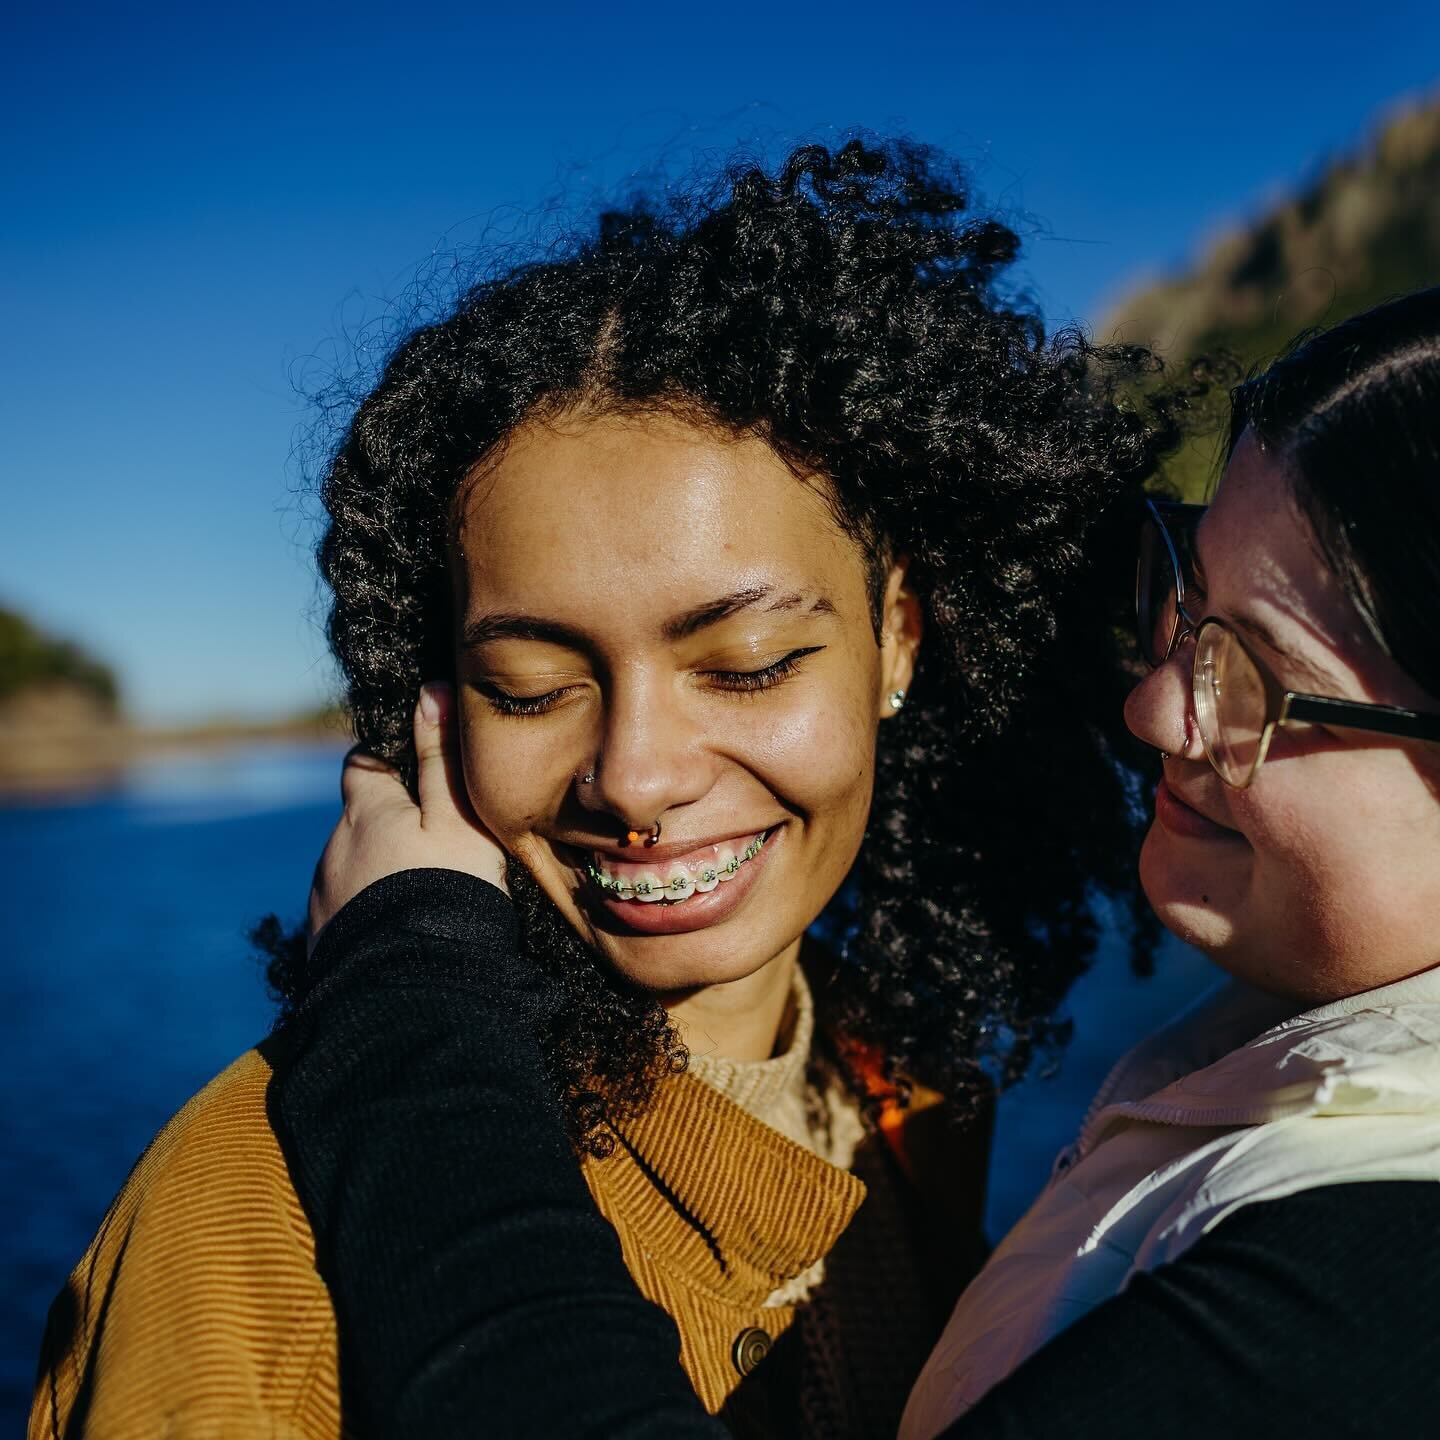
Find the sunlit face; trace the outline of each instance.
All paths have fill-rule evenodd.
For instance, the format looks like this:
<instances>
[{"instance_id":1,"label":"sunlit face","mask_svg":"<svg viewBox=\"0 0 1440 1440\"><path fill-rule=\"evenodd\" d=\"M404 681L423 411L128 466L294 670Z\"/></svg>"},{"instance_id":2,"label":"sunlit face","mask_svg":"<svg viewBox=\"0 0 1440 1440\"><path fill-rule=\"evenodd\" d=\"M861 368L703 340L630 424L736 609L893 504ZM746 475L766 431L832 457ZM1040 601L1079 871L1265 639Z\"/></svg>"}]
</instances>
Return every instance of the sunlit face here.
<instances>
[{"instance_id":1,"label":"sunlit face","mask_svg":"<svg viewBox=\"0 0 1440 1440\"><path fill-rule=\"evenodd\" d=\"M1167 927L1243 979L1281 996L1317 1002L1355 994L1440 964L1440 747L1306 724L1280 727L1253 784L1243 791L1226 787L1204 759L1189 702L1194 645L1188 642L1129 696L1126 721L1136 736L1170 755L1140 863L1146 894ZM1237 448L1198 534L1199 595L1189 605L1192 615L1219 615L1232 623L1287 689L1434 711L1438 704L1383 655L1323 559L1286 476L1246 435Z\"/></svg>"},{"instance_id":2,"label":"sunlit face","mask_svg":"<svg viewBox=\"0 0 1440 1440\"><path fill-rule=\"evenodd\" d=\"M477 815L528 869L577 931L634 982L668 993L743 978L788 953L844 880L861 843L871 798L877 725L892 712L887 696L908 683L918 632L918 609L897 565L889 574L884 644L877 645L867 598L865 556L836 523L819 480L800 479L769 447L663 416L578 416L521 426L462 496L454 556L459 714L468 790ZM660 845L621 844L626 831L662 825ZM663 885L663 902L641 897Z\"/></svg>"}]
</instances>

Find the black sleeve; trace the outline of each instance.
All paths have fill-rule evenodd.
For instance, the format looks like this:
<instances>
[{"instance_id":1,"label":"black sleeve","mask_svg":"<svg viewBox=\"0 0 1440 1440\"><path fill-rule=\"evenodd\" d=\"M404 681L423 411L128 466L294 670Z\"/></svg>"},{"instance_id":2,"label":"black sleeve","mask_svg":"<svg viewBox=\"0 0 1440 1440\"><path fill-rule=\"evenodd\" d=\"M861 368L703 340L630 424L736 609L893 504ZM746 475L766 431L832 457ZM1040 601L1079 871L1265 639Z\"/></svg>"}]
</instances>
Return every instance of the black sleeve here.
<instances>
[{"instance_id":1,"label":"black sleeve","mask_svg":"<svg viewBox=\"0 0 1440 1440\"><path fill-rule=\"evenodd\" d=\"M705 1414L678 1364L679 1338L670 1317L640 1296L578 1170L540 1055L541 991L518 957L511 904L495 886L456 872L422 869L392 876L369 887L328 924L307 970L309 991L267 1050L276 1068L269 1095L271 1118L316 1240L318 1267L334 1300L340 1345L341 1391L348 1431L362 1437L604 1437L713 1440L726 1432Z\"/></svg>"},{"instance_id":2,"label":"black sleeve","mask_svg":"<svg viewBox=\"0 0 1440 1440\"><path fill-rule=\"evenodd\" d=\"M944 1433L944 1440L1138 1440L1215 1440L1221 1436L1406 1436L1440 1430L1440 1326L1434 1318L1434 1299L1440 1283L1440 1184L1413 1182L1358 1182L1321 1188L1239 1209L1174 1262L1134 1278L1124 1292L1078 1321L1027 1361Z\"/></svg>"}]
</instances>

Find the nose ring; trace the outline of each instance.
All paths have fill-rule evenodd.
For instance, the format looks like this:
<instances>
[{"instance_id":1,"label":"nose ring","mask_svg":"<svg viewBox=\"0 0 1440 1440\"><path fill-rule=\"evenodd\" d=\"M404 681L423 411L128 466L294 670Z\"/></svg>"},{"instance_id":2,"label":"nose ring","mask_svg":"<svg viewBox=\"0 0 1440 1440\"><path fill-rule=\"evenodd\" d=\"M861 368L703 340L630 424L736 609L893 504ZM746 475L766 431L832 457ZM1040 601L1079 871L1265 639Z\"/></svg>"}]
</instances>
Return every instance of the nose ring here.
<instances>
[{"instance_id":1,"label":"nose ring","mask_svg":"<svg viewBox=\"0 0 1440 1440\"><path fill-rule=\"evenodd\" d=\"M621 844L626 845L634 844L642 840L647 847L651 847L658 843L661 835L661 823L658 819L645 831L630 829Z\"/></svg>"}]
</instances>

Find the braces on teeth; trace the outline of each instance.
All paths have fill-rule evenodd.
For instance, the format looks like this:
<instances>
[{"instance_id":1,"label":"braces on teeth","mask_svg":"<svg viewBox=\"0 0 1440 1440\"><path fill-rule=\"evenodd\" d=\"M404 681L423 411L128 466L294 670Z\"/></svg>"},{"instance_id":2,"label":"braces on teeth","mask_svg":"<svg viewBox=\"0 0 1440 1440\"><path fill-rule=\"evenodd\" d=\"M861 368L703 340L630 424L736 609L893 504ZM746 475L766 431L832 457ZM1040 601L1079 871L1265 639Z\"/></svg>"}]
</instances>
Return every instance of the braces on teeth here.
<instances>
[{"instance_id":1,"label":"braces on teeth","mask_svg":"<svg viewBox=\"0 0 1440 1440\"><path fill-rule=\"evenodd\" d=\"M765 836L761 834L723 864L709 863L701 867L696 878L686 869L678 866L667 878L660 875L641 875L631 884L609 876L593 863L588 866L586 872L589 879L606 893L621 898L632 898L653 902L684 900L694 893L711 891L721 882L733 878L741 865L757 856L765 842Z\"/></svg>"}]
</instances>

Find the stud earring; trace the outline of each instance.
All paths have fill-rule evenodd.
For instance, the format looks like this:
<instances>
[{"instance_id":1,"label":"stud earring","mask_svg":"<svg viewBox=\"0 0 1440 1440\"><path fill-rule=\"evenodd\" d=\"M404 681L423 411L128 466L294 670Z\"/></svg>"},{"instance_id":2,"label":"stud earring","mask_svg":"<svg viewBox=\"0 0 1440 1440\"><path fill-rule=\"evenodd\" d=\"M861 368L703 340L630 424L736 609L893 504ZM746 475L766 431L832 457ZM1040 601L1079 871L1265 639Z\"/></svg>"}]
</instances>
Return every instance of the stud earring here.
<instances>
[{"instance_id":1,"label":"stud earring","mask_svg":"<svg viewBox=\"0 0 1440 1440\"><path fill-rule=\"evenodd\" d=\"M595 776L593 771L580 777L580 784L588 784L593 783Z\"/></svg>"},{"instance_id":2,"label":"stud earring","mask_svg":"<svg viewBox=\"0 0 1440 1440\"><path fill-rule=\"evenodd\" d=\"M888 698L892 710L898 712L903 708L906 702L906 691L903 689L897 689L890 694Z\"/></svg>"}]
</instances>

